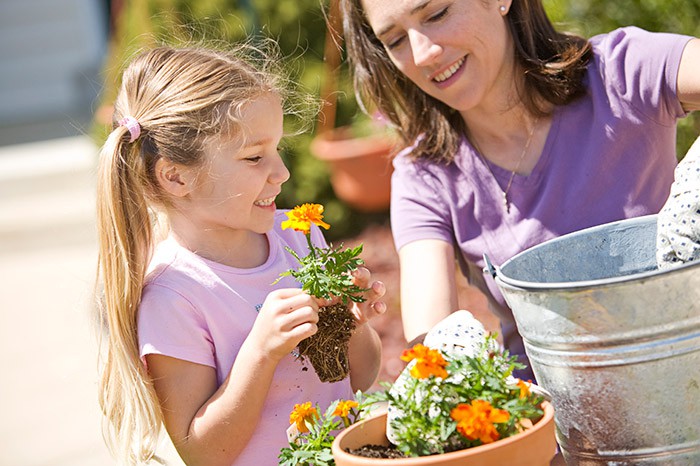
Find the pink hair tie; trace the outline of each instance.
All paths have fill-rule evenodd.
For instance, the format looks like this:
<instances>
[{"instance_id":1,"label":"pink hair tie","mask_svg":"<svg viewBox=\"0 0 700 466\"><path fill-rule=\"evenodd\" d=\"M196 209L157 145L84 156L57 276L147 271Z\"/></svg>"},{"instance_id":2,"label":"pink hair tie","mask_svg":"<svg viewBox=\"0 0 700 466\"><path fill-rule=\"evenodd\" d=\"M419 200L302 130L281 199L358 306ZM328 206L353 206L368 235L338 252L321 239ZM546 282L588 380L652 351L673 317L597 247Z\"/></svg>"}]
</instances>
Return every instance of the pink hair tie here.
<instances>
[{"instance_id":1,"label":"pink hair tie","mask_svg":"<svg viewBox=\"0 0 700 466\"><path fill-rule=\"evenodd\" d=\"M118 122L120 126L125 126L128 130L130 134L130 138L129 142L131 143L138 139L141 133L141 128L139 123L134 117L130 116L126 116Z\"/></svg>"}]
</instances>

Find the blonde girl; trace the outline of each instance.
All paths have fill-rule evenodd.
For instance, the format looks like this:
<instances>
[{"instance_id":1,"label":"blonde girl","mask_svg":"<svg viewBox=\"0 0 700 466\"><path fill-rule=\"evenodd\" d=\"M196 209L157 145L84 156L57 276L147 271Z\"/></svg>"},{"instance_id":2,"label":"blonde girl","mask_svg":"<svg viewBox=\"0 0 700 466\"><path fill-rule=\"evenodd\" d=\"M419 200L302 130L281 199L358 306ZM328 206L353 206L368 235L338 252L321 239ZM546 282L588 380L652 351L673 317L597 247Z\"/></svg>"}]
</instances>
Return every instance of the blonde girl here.
<instances>
[{"instance_id":1,"label":"blonde girl","mask_svg":"<svg viewBox=\"0 0 700 466\"><path fill-rule=\"evenodd\" d=\"M283 108L286 95L280 79L266 68L271 61L254 66L240 54L197 48L159 47L137 56L125 71L115 106L113 130L100 153L98 188L99 270L103 290L101 315L106 329L104 366L100 387L100 401L105 415L106 437L113 452L126 464L146 463L154 456L161 424L165 427L183 461L189 465L277 465L277 455L286 442L285 431L293 404L312 399L323 406L338 398L349 398L354 390L368 388L376 378L380 359L379 340L367 321L385 311L383 283L371 282L368 270L356 270L355 283L368 289L366 302L354 310L359 325L350 342L350 379L330 384L322 382L292 354L299 341L315 333L319 305L327 304L303 292L290 276L272 286L279 273L295 265L285 245L304 255L308 250L302 235L280 230L281 214L274 202L289 174L277 150L283 134ZM167 220L169 234L159 242L154 227L155 212ZM316 244L326 244L316 227L312 236Z\"/></svg>"}]
</instances>

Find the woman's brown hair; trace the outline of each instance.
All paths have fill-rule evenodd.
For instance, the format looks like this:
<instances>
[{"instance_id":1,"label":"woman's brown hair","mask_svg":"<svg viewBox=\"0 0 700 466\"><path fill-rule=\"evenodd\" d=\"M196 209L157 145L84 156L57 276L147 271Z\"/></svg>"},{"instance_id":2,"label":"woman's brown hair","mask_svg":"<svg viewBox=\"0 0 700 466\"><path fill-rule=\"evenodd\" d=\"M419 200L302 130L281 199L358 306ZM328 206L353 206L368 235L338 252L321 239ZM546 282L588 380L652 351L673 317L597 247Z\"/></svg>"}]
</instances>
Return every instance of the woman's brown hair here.
<instances>
[{"instance_id":1,"label":"woman's brown hair","mask_svg":"<svg viewBox=\"0 0 700 466\"><path fill-rule=\"evenodd\" d=\"M375 35L365 16L360 0L340 0L345 41L357 99L363 107L374 106L397 127L405 145L416 144L411 157L446 163L451 162L462 138L466 133L466 127L460 114L444 103L426 94L394 66L383 45ZM549 104L565 106L587 92L583 83L584 72L591 56L591 46L584 38L556 30L547 16L541 0L514 0L505 18L515 46L515 60L525 74L525 86L521 93L524 105L534 115L544 115Z\"/></svg>"}]
</instances>

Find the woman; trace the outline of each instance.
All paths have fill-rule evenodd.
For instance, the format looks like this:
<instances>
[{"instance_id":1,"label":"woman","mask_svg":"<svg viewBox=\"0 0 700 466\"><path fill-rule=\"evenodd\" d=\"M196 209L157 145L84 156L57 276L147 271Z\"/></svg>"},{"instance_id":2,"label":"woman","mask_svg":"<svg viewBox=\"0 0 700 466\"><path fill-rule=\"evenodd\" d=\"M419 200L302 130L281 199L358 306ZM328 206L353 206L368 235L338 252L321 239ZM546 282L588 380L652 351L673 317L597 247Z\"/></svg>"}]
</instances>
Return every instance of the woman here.
<instances>
[{"instance_id":1,"label":"woman","mask_svg":"<svg viewBox=\"0 0 700 466\"><path fill-rule=\"evenodd\" d=\"M525 359L522 342L507 305L492 279L481 274L484 252L496 266L533 245L576 230L616 220L658 212L667 197L674 176L676 121L700 107L700 40L678 35L649 33L636 28L625 28L587 40L555 31L539 0L407 0L395 3L378 0L341 0L347 49L358 95L368 104L372 104L397 126L407 147L394 161L391 216L394 237L400 259L402 316L406 340L414 340L458 307L454 263L455 252L471 282L487 294L493 311L500 317L505 346ZM532 377L528 370L520 376Z\"/></svg>"}]
</instances>

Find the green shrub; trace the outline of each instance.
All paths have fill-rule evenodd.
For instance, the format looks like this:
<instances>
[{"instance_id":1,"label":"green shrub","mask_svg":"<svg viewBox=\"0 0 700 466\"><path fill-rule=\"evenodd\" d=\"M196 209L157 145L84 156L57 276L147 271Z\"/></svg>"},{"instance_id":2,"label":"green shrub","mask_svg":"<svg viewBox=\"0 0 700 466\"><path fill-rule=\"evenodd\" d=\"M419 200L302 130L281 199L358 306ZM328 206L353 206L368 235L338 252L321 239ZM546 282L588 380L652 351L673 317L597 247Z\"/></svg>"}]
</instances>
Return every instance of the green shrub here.
<instances>
[{"instance_id":1,"label":"green shrub","mask_svg":"<svg viewBox=\"0 0 700 466\"><path fill-rule=\"evenodd\" d=\"M327 2L320 0L148 0L126 2L119 18L105 74L105 86L102 97L104 103L112 102L115 97L122 64L139 49L161 40L168 42L191 39L209 41L237 42L249 37L271 37L278 41L282 54L298 67L296 78L304 88L317 96L324 76L323 54L326 31L324 8ZM562 28L588 36L632 24L654 31L670 31L700 36L700 0L544 0L545 6L553 20ZM309 147L314 132L308 132L292 139L285 151L285 159L292 174L279 200L279 206L289 208L308 201L327 205L330 220L336 226L328 239L342 238L360 231L368 222L387 222L388 213L368 215L354 211L335 197L331 187L326 166L310 154ZM343 65L340 76L337 103L336 127L364 119L355 102L347 72ZM700 116L694 115L680 122L678 137L678 154L684 154L700 130ZM103 121L98 121L92 132L98 144L103 142L108 132Z\"/></svg>"}]
</instances>

